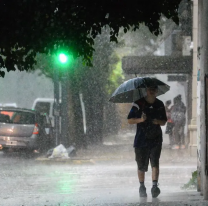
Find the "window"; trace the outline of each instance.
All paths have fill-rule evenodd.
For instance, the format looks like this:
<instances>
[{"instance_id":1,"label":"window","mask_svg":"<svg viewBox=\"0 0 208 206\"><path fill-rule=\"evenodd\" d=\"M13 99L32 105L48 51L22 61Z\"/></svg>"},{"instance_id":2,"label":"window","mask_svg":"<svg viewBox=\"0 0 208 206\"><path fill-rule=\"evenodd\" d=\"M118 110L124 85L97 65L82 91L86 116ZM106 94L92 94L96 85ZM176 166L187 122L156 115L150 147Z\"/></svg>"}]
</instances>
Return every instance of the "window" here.
<instances>
[{"instance_id":1,"label":"window","mask_svg":"<svg viewBox=\"0 0 208 206\"><path fill-rule=\"evenodd\" d=\"M50 110L50 103L48 102L37 102L35 108L34 109L39 112L42 113L44 113L49 114Z\"/></svg>"},{"instance_id":2,"label":"window","mask_svg":"<svg viewBox=\"0 0 208 206\"><path fill-rule=\"evenodd\" d=\"M8 123L23 124L35 124L35 114L29 112L17 111L0 111L0 122Z\"/></svg>"}]
</instances>

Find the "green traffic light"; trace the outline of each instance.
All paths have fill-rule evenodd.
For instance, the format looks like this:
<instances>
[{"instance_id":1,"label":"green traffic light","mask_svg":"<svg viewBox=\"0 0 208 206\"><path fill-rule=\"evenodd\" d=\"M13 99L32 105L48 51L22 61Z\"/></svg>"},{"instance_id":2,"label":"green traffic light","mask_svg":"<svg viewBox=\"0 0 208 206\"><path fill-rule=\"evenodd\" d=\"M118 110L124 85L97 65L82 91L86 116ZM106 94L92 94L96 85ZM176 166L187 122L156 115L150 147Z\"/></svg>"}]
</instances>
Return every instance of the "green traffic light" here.
<instances>
[{"instance_id":1,"label":"green traffic light","mask_svg":"<svg viewBox=\"0 0 208 206\"><path fill-rule=\"evenodd\" d=\"M62 53L59 55L59 61L64 64L64 63L68 62L66 61L68 60L66 55Z\"/></svg>"}]
</instances>

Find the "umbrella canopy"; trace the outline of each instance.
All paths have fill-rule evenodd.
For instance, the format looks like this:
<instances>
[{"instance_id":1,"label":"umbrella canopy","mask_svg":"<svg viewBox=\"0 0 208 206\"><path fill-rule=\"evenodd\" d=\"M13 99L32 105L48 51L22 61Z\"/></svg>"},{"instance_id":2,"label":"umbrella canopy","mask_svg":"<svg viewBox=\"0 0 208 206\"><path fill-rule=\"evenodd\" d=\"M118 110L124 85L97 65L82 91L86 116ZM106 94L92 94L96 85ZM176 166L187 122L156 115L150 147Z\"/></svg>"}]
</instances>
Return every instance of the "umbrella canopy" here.
<instances>
[{"instance_id":1,"label":"umbrella canopy","mask_svg":"<svg viewBox=\"0 0 208 206\"><path fill-rule=\"evenodd\" d=\"M158 87L158 91L157 96L161 95L169 91L170 87L170 86L161 81L156 78L146 77L137 77L126 81L119 86L112 95L109 101L115 103L131 103L146 96L146 89L147 87L156 86Z\"/></svg>"}]
</instances>

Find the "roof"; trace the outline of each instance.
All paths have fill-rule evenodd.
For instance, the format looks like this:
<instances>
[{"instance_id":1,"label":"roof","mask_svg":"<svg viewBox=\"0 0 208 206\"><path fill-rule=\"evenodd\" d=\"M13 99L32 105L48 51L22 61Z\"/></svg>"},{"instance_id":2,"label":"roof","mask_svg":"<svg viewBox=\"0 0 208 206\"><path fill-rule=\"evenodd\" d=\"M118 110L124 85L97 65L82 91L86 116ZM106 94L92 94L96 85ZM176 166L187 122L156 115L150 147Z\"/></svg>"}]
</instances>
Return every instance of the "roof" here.
<instances>
[{"instance_id":1,"label":"roof","mask_svg":"<svg viewBox=\"0 0 208 206\"><path fill-rule=\"evenodd\" d=\"M192 65L193 57L191 56L126 56L122 58L122 69L123 69L125 73L130 74L159 74L157 73L171 74L175 73L182 74L190 74L192 71Z\"/></svg>"},{"instance_id":2,"label":"roof","mask_svg":"<svg viewBox=\"0 0 208 206\"><path fill-rule=\"evenodd\" d=\"M31 109L21 108L7 107L0 107L0 112L1 110L14 111L21 111L26 112L37 113L37 111Z\"/></svg>"}]
</instances>

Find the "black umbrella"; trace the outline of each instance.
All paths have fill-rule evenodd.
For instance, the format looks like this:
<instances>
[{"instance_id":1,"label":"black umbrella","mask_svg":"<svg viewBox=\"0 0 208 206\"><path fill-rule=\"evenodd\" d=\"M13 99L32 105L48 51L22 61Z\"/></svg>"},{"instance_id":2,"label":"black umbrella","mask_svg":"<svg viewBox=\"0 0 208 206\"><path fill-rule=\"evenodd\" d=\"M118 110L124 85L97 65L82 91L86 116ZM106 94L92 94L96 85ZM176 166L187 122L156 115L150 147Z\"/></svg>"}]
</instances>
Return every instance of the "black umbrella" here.
<instances>
[{"instance_id":1,"label":"black umbrella","mask_svg":"<svg viewBox=\"0 0 208 206\"><path fill-rule=\"evenodd\" d=\"M114 103L131 103L146 96L146 89L147 87L156 86L158 87L158 91L157 96L161 95L169 91L170 87L170 86L161 81L156 78L144 77L137 77L126 81L119 86L112 95L109 101L113 102Z\"/></svg>"}]
</instances>

